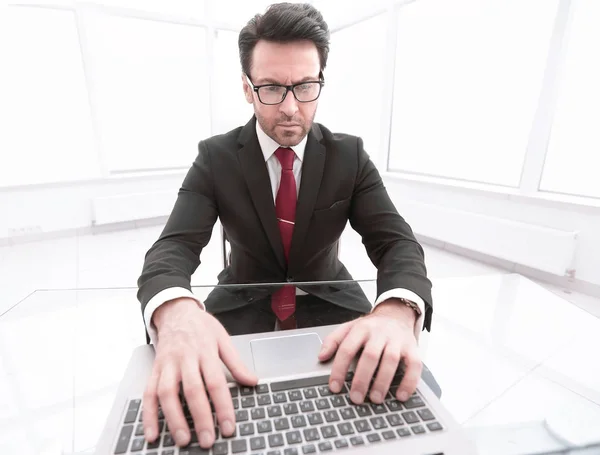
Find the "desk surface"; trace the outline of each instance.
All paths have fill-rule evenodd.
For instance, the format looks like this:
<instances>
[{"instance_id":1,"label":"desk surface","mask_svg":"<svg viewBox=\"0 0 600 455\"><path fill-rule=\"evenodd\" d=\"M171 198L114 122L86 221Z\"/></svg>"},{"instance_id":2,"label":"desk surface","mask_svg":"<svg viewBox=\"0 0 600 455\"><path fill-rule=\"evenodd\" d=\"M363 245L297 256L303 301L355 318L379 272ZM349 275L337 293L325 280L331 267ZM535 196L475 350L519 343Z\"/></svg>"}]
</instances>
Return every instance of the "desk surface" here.
<instances>
[{"instance_id":1,"label":"desk surface","mask_svg":"<svg viewBox=\"0 0 600 455\"><path fill-rule=\"evenodd\" d=\"M527 453L532 440L510 428L529 428L541 435L534 450L546 443L556 447L556 441L539 432L542 419L566 413L578 418L600 422L600 365L595 347L600 346L600 320L520 275L491 275L476 277L434 280L434 319L431 333L423 333L420 342L423 358L443 389L442 401L457 420L468 428L484 453ZM145 342L144 329L135 288L115 289L57 290L35 292L0 318L0 453L19 453L24 455L92 453L132 350ZM373 281L359 282L370 300L374 302L376 289ZM194 287L194 291L202 300L214 288Z\"/></svg>"}]
</instances>

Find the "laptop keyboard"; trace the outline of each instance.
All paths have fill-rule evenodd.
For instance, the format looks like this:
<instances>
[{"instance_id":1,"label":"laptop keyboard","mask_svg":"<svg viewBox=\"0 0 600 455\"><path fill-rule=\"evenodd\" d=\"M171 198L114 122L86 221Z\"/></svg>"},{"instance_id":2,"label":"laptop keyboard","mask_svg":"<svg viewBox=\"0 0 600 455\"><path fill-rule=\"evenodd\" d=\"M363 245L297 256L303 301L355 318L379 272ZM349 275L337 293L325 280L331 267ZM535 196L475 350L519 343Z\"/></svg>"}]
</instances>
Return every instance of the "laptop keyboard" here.
<instances>
[{"instance_id":1,"label":"laptop keyboard","mask_svg":"<svg viewBox=\"0 0 600 455\"><path fill-rule=\"evenodd\" d=\"M166 424L162 412L159 408L159 423L160 437L151 445L144 440L142 418L142 403L140 399L130 400L113 454L162 455L221 455L240 454L263 455L304 455L341 450L349 447L383 443L387 441L423 436L429 433L442 431L443 427L417 391L405 402L400 402L393 397L402 377L399 373L395 378L383 404L377 404L367 401L360 406L350 402L349 391L353 373L349 373L342 391L335 395L328 388L329 375L261 384L254 387L234 386L230 388L235 410L236 431L233 437L223 438L217 427L214 411L213 416L217 440L211 449L202 449L199 445L195 432L191 430L192 440L187 447L177 448ZM184 397L182 403L189 427L193 429L193 421Z\"/></svg>"}]
</instances>

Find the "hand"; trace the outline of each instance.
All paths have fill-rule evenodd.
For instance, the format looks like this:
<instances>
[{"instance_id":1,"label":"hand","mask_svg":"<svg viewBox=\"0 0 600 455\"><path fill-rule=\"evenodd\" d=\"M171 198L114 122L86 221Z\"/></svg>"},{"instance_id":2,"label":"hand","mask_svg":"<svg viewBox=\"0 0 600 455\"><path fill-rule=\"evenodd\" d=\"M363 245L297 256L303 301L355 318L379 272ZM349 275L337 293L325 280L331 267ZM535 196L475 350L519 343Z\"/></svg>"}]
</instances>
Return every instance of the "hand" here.
<instances>
[{"instance_id":1,"label":"hand","mask_svg":"<svg viewBox=\"0 0 600 455\"><path fill-rule=\"evenodd\" d=\"M158 402L159 400L169 428L178 446L189 445L191 435L179 398L180 381L192 416L200 445L204 448L208 448L214 444L215 431L208 394L213 401L219 425L224 436L231 436L235 431L235 417L233 404L220 359L229 369L236 381L251 386L257 383L257 377L245 368L233 346L230 337L222 325L211 315L200 308L194 300L187 298L181 298L161 305L152 316L158 332L158 344L152 373L143 397L143 420L146 440L154 442L158 436Z\"/></svg>"},{"instance_id":2,"label":"hand","mask_svg":"<svg viewBox=\"0 0 600 455\"><path fill-rule=\"evenodd\" d=\"M383 402L401 360L405 362L405 373L395 397L401 401L406 401L416 389L422 370L422 365L414 332L414 327L416 316L414 310L403 304L391 299L377 306L373 313L342 325L325 339L319 357L319 361L326 361L337 351L332 367L329 385L332 392L336 393L340 392L350 365L360 349L364 348L355 370L350 393L351 400L356 404L361 404L367 394L370 382L378 366L378 372L370 391L370 400L375 403Z\"/></svg>"}]
</instances>

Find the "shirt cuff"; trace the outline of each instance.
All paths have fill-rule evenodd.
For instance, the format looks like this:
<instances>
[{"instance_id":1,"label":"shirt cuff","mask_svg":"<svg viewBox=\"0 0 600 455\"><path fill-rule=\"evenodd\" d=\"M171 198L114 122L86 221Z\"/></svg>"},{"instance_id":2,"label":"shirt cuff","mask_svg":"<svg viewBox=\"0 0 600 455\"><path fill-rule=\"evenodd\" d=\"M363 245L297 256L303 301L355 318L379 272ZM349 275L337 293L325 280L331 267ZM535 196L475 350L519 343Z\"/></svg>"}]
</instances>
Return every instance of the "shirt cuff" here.
<instances>
[{"instance_id":1,"label":"shirt cuff","mask_svg":"<svg viewBox=\"0 0 600 455\"><path fill-rule=\"evenodd\" d=\"M425 304L422 298L412 291L401 288L394 288L383 293L378 297L373 306L373 309L381 303L391 298L405 299L415 303L419 308L421 315L416 318L414 329L414 333L417 343L423 328L425 309Z\"/></svg>"},{"instance_id":2,"label":"shirt cuff","mask_svg":"<svg viewBox=\"0 0 600 455\"><path fill-rule=\"evenodd\" d=\"M163 304L172 300L185 297L193 299L198 303L199 307L205 310L204 304L191 292L188 289L180 287L171 287L163 290L156 294L148 303L145 308L143 313L146 329L149 335L152 344L156 345L158 340L158 335L155 326L151 323L153 313Z\"/></svg>"}]
</instances>

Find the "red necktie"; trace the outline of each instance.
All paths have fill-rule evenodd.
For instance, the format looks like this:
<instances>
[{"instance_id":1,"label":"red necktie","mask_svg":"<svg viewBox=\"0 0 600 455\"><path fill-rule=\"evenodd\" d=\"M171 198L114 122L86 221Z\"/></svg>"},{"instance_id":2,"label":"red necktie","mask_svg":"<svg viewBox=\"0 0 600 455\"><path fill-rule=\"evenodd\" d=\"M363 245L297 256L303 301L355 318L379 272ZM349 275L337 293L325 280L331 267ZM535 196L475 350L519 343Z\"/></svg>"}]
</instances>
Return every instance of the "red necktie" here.
<instances>
[{"instance_id":1,"label":"red necktie","mask_svg":"<svg viewBox=\"0 0 600 455\"><path fill-rule=\"evenodd\" d=\"M296 210L297 194L296 183L293 171L293 165L295 154L291 148L280 148L276 150L275 155L282 165L282 170L280 184L275 203L275 209L285 256L287 262L289 258L289 254L296 216ZM296 305L295 298L295 286L284 286L273 294L271 307L280 322L280 327L286 329L295 328L295 318L290 317L294 314Z\"/></svg>"}]
</instances>

